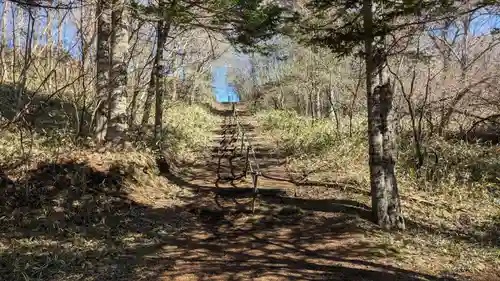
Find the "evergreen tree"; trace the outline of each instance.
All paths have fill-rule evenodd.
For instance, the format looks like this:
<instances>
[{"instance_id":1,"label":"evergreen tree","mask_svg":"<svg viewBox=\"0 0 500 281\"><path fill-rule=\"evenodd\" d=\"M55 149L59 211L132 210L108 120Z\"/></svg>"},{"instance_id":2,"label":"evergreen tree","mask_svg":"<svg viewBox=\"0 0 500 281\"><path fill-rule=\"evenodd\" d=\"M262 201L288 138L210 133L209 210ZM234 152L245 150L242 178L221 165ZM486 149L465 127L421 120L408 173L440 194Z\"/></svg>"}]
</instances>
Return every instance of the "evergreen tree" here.
<instances>
[{"instance_id":1,"label":"evergreen tree","mask_svg":"<svg viewBox=\"0 0 500 281\"><path fill-rule=\"evenodd\" d=\"M401 38L415 29L428 23L472 12L495 4L496 1L477 2L472 8L464 9L459 1L424 1L414 0L392 1L368 0L342 0L338 1L324 0L311 0L306 6L309 10L307 16L303 16L299 24L294 27L302 42L313 45L326 47L335 53L342 55L352 54L356 52L363 55L366 68L366 89L368 121L369 156L372 208L374 221L384 228L393 228L404 229L404 222L401 212L400 201L395 171L396 153L393 106L392 100L394 95L386 70L388 57L397 52L398 41L393 39L397 34Z\"/></svg>"}]
</instances>

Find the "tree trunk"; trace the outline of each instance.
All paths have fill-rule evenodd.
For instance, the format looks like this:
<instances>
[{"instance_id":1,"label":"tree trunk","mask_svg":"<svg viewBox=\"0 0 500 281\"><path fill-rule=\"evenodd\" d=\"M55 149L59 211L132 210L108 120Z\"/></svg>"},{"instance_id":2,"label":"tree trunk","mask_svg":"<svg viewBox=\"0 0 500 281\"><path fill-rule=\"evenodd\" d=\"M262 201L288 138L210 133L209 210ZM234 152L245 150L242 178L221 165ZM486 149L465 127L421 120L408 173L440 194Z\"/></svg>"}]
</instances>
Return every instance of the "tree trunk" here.
<instances>
[{"instance_id":1,"label":"tree trunk","mask_svg":"<svg viewBox=\"0 0 500 281\"><path fill-rule=\"evenodd\" d=\"M166 20L160 20L157 24L157 30L156 51L154 59L146 98L142 120L142 125L145 126L148 122L152 104L153 97L155 97L155 113L154 136L155 140L158 145L161 145L162 117L163 119L163 96L164 94L163 83L160 79L163 72L163 50L170 28L170 20L167 15ZM159 9L163 14L165 10L165 2L162 0L159 3ZM171 7L176 6L176 1L172 1Z\"/></svg>"},{"instance_id":2,"label":"tree trunk","mask_svg":"<svg viewBox=\"0 0 500 281\"><path fill-rule=\"evenodd\" d=\"M285 109L285 97L283 89L283 88L280 84L279 89L280 93L279 98L279 102L280 108L281 110Z\"/></svg>"},{"instance_id":3,"label":"tree trunk","mask_svg":"<svg viewBox=\"0 0 500 281\"><path fill-rule=\"evenodd\" d=\"M322 117L322 110L321 95L321 91L317 88L319 87L315 87L316 95L316 115L317 119L321 119Z\"/></svg>"},{"instance_id":4,"label":"tree trunk","mask_svg":"<svg viewBox=\"0 0 500 281\"><path fill-rule=\"evenodd\" d=\"M130 127L134 126L136 121L137 101L139 96L141 92L140 86L141 78L141 74L140 72L135 74L135 83L132 96L131 95L131 100L129 106L129 118L128 123L129 127Z\"/></svg>"},{"instance_id":5,"label":"tree trunk","mask_svg":"<svg viewBox=\"0 0 500 281\"><path fill-rule=\"evenodd\" d=\"M63 33L64 23L65 17L63 16L63 12L60 8L57 11L57 18L58 16L57 22L58 26L57 27L57 33L58 35L57 40L57 44L56 48L57 52L58 60L60 59L64 52L63 39ZM55 89L57 89L61 74L58 70L60 69L56 67L54 72L53 79L53 85ZM56 1L60 4L63 4L61 0ZM105 4L109 6L111 5L109 4Z\"/></svg>"},{"instance_id":6,"label":"tree trunk","mask_svg":"<svg viewBox=\"0 0 500 281\"><path fill-rule=\"evenodd\" d=\"M352 137L352 131L354 110L356 103L359 90L362 84L362 68L360 64L359 69L359 71L357 77L357 81L356 85L351 104L350 104L348 112L349 116L349 137Z\"/></svg>"},{"instance_id":7,"label":"tree trunk","mask_svg":"<svg viewBox=\"0 0 500 281\"><path fill-rule=\"evenodd\" d=\"M169 83L171 86L172 93L171 98L172 96L172 101L177 101L178 97L177 86L177 77L173 76Z\"/></svg>"},{"instance_id":8,"label":"tree trunk","mask_svg":"<svg viewBox=\"0 0 500 281\"><path fill-rule=\"evenodd\" d=\"M193 83L194 84L190 87L189 96L189 104L191 105L195 103L196 94L198 90L198 77L195 77Z\"/></svg>"},{"instance_id":9,"label":"tree trunk","mask_svg":"<svg viewBox=\"0 0 500 281\"><path fill-rule=\"evenodd\" d=\"M307 117L308 116L310 115L309 110L310 112L310 107L309 103L310 99L310 94L308 93L307 97L303 97L304 99L304 113Z\"/></svg>"},{"instance_id":10,"label":"tree trunk","mask_svg":"<svg viewBox=\"0 0 500 281\"><path fill-rule=\"evenodd\" d=\"M162 130L163 108L164 92L163 81L161 80L161 76L163 73L163 48L166 42L167 37L169 30L170 22L159 21L157 28L157 38L156 55L154 60L154 64L151 79L156 81L155 88L151 90L155 92L155 113L154 136L155 140L157 144L161 147L162 139ZM160 0L160 10L164 10L164 2Z\"/></svg>"},{"instance_id":11,"label":"tree trunk","mask_svg":"<svg viewBox=\"0 0 500 281\"><path fill-rule=\"evenodd\" d=\"M21 38L24 31L24 18L23 9L15 5L11 5L12 23L13 25L12 30L12 34L13 48L11 57L12 59L11 67L12 67L11 73L12 75L12 83L16 84L18 83L16 75L18 71L21 67L21 60L18 53L21 51Z\"/></svg>"},{"instance_id":12,"label":"tree trunk","mask_svg":"<svg viewBox=\"0 0 500 281\"><path fill-rule=\"evenodd\" d=\"M163 84L160 78L163 73L163 48L169 33L171 22L168 14L166 19L158 21L157 26L157 32L156 51L153 63L153 66L148 87L148 92L146 98L142 120L142 125L144 126L148 123L151 110L153 96L155 98L155 121L154 132L155 140L158 142L161 138L163 107L163 97L164 93ZM159 9L163 15L166 9L164 0L159 0ZM176 1L174 0L169 7L173 8L176 4Z\"/></svg>"},{"instance_id":13,"label":"tree trunk","mask_svg":"<svg viewBox=\"0 0 500 281\"><path fill-rule=\"evenodd\" d=\"M397 181L395 171L395 167L397 155L396 128L395 123L396 120L393 105L393 94L389 80L384 80L384 83L376 89L380 93L374 93L374 97L379 97L379 104L381 116L381 120L383 140L383 151L384 159L383 159L385 174L385 189L384 199L379 201L379 206L383 206L384 215L381 218L379 215L379 223L387 228L393 228L404 229L404 222L402 216ZM381 214L380 209L376 214Z\"/></svg>"},{"instance_id":14,"label":"tree trunk","mask_svg":"<svg viewBox=\"0 0 500 281\"><path fill-rule=\"evenodd\" d=\"M446 83L447 78L450 74L449 69L450 69L450 65L451 49L446 45L441 53L442 54L443 70L442 69L443 76L443 82ZM439 136L442 136L444 132L444 128L446 125L442 123L446 118L446 107L443 101L443 104L441 104L440 121L438 125L437 132ZM444 42L448 42L448 37L449 27L453 23L446 21L441 32L441 39ZM444 88L441 92L441 99L444 99L449 92Z\"/></svg>"},{"instance_id":15,"label":"tree trunk","mask_svg":"<svg viewBox=\"0 0 500 281\"><path fill-rule=\"evenodd\" d=\"M77 110L76 115L78 118L76 137L78 139L84 135L85 125L86 125L84 121L86 116L87 108L87 86L86 82L84 78L86 69L87 68L86 61L88 57L88 45L85 39L84 25L85 19L85 13L84 0L80 0L80 12L81 12L79 24L80 26L81 62L80 66L81 84L81 91L83 102L83 104L79 110ZM49 23L49 30L47 34L51 39L50 41L52 42L52 23ZM49 55L52 59L52 44L51 42L49 49ZM53 63L51 58L49 61L50 69L53 70ZM50 12L48 12L48 20L50 17Z\"/></svg>"},{"instance_id":16,"label":"tree trunk","mask_svg":"<svg viewBox=\"0 0 500 281\"><path fill-rule=\"evenodd\" d=\"M49 71L55 70L55 66L53 56L54 45L53 34L53 25L52 21L53 11L49 10L47 12L47 41L46 43L47 45L45 49L48 51L46 52L47 58L47 64ZM52 93L56 80L55 82L55 77L56 76L52 75L50 76L47 82L47 87L50 93Z\"/></svg>"},{"instance_id":17,"label":"tree trunk","mask_svg":"<svg viewBox=\"0 0 500 281\"><path fill-rule=\"evenodd\" d=\"M147 90L146 98L144 104L143 114L142 117L141 124L143 128L148 124L151 111L152 107L153 99L155 95L156 83L156 77L154 74L155 70L155 66L154 65L158 63L156 61L156 55L153 63L153 68L152 68L149 82Z\"/></svg>"},{"instance_id":18,"label":"tree trunk","mask_svg":"<svg viewBox=\"0 0 500 281\"><path fill-rule=\"evenodd\" d=\"M329 112L329 116L332 121L335 121L337 131L339 131L341 130L339 117L335 106L335 90L334 90L332 81L330 81L329 92L329 108L330 108Z\"/></svg>"},{"instance_id":19,"label":"tree trunk","mask_svg":"<svg viewBox=\"0 0 500 281\"><path fill-rule=\"evenodd\" d=\"M465 15L462 20L463 30L461 52L459 61L460 65L460 74L461 82L465 84L467 83L467 73L469 65L469 44L468 38L470 26L472 20L471 15ZM442 115L442 119L440 121L438 132L441 137L449 125L452 116L458 103L470 92L468 91L460 91L453 99L450 104Z\"/></svg>"},{"instance_id":20,"label":"tree trunk","mask_svg":"<svg viewBox=\"0 0 500 281\"><path fill-rule=\"evenodd\" d=\"M308 108L310 116L313 120L315 117L315 108L314 97L312 87L308 88L308 100L307 104L309 108Z\"/></svg>"},{"instance_id":21,"label":"tree trunk","mask_svg":"<svg viewBox=\"0 0 500 281\"><path fill-rule=\"evenodd\" d=\"M370 175L372 202L372 209L374 221L382 227L388 229L395 228L404 229L404 222L402 218L395 171L395 154L396 150L395 139L395 133L393 125L392 90L384 74L384 69L386 61L385 56L378 54L383 54L383 49L376 49L373 33L373 5L372 0L364 0L363 7L365 38L366 87L367 93L368 122L369 144L369 155ZM378 73L379 85L375 87L374 79Z\"/></svg>"},{"instance_id":22,"label":"tree trunk","mask_svg":"<svg viewBox=\"0 0 500 281\"><path fill-rule=\"evenodd\" d=\"M109 116L110 79L110 68L111 64L110 47L110 39L112 30L111 19L111 3L107 0L98 0L96 11L97 21L97 41L96 66L97 70L96 89L96 93L98 102L95 114L96 125L95 128L95 137L97 142L101 144L106 140L107 131Z\"/></svg>"},{"instance_id":23,"label":"tree trunk","mask_svg":"<svg viewBox=\"0 0 500 281\"><path fill-rule=\"evenodd\" d=\"M39 28L37 28L38 24L35 16L34 18L34 27L32 31L32 45L31 49L34 54L36 54L38 50L39 46L39 37L40 35Z\"/></svg>"},{"instance_id":24,"label":"tree trunk","mask_svg":"<svg viewBox=\"0 0 500 281\"><path fill-rule=\"evenodd\" d=\"M137 71L139 67L137 62L133 60L134 52L138 46L139 34L141 24L136 21L133 17L129 15L128 19L129 21L129 25L133 31L129 35L129 53L128 62L129 66L133 69L133 77L128 77L129 81L131 81L129 88L131 95L127 95L127 100L128 106L127 110L128 120L127 118L128 127L134 127L136 119L137 102L139 95L141 92L140 84L141 80L141 75L144 70L143 67L141 71Z\"/></svg>"},{"instance_id":25,"label":"tree trunk","mask_svg":"<svg viewBox=\"0 0 500 281\"><path fill-rule=\"evenodd\" d=\"M19 82L16 86L17 90L17 104L16 108L20 111L22 107L24 98L27 80L28 72L32 59L32 45L34 25L35 20L32 11L28 9L27 14L27 20L28 18L26 29L25 44L24 48L23 61L22 66L20 70Z\"/></svg>"},{"instance_id":26,"label":"tree trunk","mask_svg":"<svg viewBox=\"0 0 500 281\"><path fill-rule=\"evenodd\" d=\"M6 28L7 24L7 12L9 5L9 1L4 1L2 7L3 7L2 11L0 15L1 24L0 41L0 83L2 83L2 85L4 81L8 79L7 76L7 65L5 61L5 50L7 46L7 38L6 40L7 32Z\"/></svg>"},{"instance_id":27,"label":"tree trunk","mask_svg":"<svg viewBox=\"0 0 500 281\"><path fill-rule=\"evenodd\" d=\"M129 42L128 38L127 17L127 0L113 0L112 23L111 46L111 70L110 74L112 87L109 107L110 109L110 118L108 123L107 134L108 139L117 142L123 139L125 131L127 130L127 74Z\"/></svg>"}]
</instances>

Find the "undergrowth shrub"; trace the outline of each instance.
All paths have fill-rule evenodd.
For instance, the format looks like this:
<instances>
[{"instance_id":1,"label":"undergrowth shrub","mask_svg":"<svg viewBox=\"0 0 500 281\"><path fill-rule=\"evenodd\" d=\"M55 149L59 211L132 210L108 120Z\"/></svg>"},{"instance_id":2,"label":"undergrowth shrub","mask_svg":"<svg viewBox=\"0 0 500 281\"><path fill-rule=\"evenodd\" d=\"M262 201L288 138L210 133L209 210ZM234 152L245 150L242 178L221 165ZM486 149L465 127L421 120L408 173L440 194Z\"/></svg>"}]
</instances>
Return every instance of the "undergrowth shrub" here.
<instances>
[{"instance_id":1,"label":"undergrowth shrub","mask_svg":"<svg viewBox=\"0 0 500 281\"><path fill-rule=\"evenodd\" d=\"M167 108L164 114L165 134L164 138L165 142L165 147L175 158L185 161L193 161L203 153L207 151L206 148L210 143L213 136L213 131L217 129L218 125L219 117L212 114L205 108L199 105L189 105L182 103L176 103Z\"/></svg>"},{"instance_id":2,"label":"undergrowth shrub","mask_svg":"<svg viewBox=\"0 0 500 281\"><path fill-rule=\"evenodd\" d=\"M187 161L193 160L205 151L212 138L212 131L216 129L218 124L218 117L213 115L209 110L200 105L189 105L182 103L174 103L165 109L164 116L164 151L177 159ZM56 158L68 152L83 149L87 146L93 147L92 138L82 139L83 142L75 143L74 132L64 124L59 124L57 130L46 131L30 130L23 128L4 129L0 137L0 153L2 157L1 165L6 166L19 161L29 159L29 162L36 162L36 159ZM147 131L144 139L135 142L135 148L147 154L153 153L153 145L147 140L152 140L153 136L152 131ZM136 138L132 135L132 139Z\"/></svg>"},{"instance_id":3,"label":"undergrowth shrub","mask_svg":"<svg viewBox=\"0 0 500 281\"><path fill-rule=\"evenodd\" d=\"M355 118L351 137L345 124L338 131L333 121L326 119L314 121L310 118L301 116L294 112L288 111L271 110L259 113L258 118L264 130L275 143L277 147L285 152L289 157L289 167L292 171L304 174L318 173L317 177L327 180L337 180L341 178L347 180L353 179L364 182L368 182L369 171L366 126L366 118L360 117ZM402 126L397 163L397 174L403 188L419 189L437 192L459 192L481 196L487 193L500 196L500 153L498 146L479 144L472 144L461 141L452 141L439 138L433 138L424 142L425 160L424 166L417 171L414 144L411 135L411 128Z\"/></svg>"},{"instance_id":4,"label":"undergrowth shrub","mask_svg":"<svg viewBox=\"0 0 500 281\"><path fill-rule=\"evenodd\" d=\"M4 129L0 135L0 155L3 155L0 159L0 167L5 167L16 166L22 163L26 163L30 162L35 163L40 159L51 158L57 158L71 151L75 150L74 144L69 134L63 134L63 132L45 135L44 135L21 128L17 130Z\"/></svg>"},{"instance_id":5,"label":"undergrowth shrub","mask_svg":"<svg viewBox=\"0 0 500 281\"><path fill-rule=\"evenodd\" d=\"M481 144L473 144L462 141L451 141L436 137L425 142L423 146L425 157L424 165L417 171L416 164L416 159L414 150L413 141L408 139L401 139L399 163L400 169L408 175L420 188L431 189L435 191L442 189L451 190L458 190L465 186L472 188L477 187L475 191L485 191L496 193L500 182L500 155L498 147Z\"/></svg>"},{"instance_id":6,"label":"undergrowth shrub","mask_svg":"<svg viewBox=\"0 0 500 281\"><path fill-rule=\"evenodd\" d=\"M426 162L417 176L414 146L410 126L406 125L401 127L402 132L398 142L399 148L396 171L398 185L401 195L402 210L408 227L408 234L402 240L388 235L391 244L400 243L399 249L404 249L411 245L411 253L422 256L429 256L429 250L454 259L456 267L462 270L472 268L479 263L497 263L498 258L500 205L500 184L500 147L451 141L437 138L428 139L423 143L426 153ZM290 175L298 178L305 174L308 180L317 183L335 183L346 191L350 198L369 205L370 197L352 188L368 191L370 189L369 178L367 125L366 118L356 116L351 136L346 118L341 119L340 130L335 130L336 124L330 120L314 121L291 112L263 111L258 117L266 137L274 141L277 148L288 152L287 170L300 174ZM314 184L304 183L302 186L314 192ZM330 192L325 191L317 196L331 196ZM320 151L312 151L318 147ZM464 252L469 253L465 258Z\"/></svg>"},{"instance_id":7,"label":"undergrowth shrub","mask_svg":"<svg viewBox=\"0 0 500 281\"><path fill-rule=\"evenodd\" d=\"M288 157L288 169L293 173L297 173L307 175L324 171L334 172L338 180L353 177L359 177L364 178L367 170L366 163L366 144L365 131L361 130L358 121L351 137L345 131L337 130L333 122L327 119L321 120L313 120L310 118L298 115L295 111L287 111L273 110L262 112L258 115L258 119L264 130L274 141L277 147L285 153Z\"/></svg>"},{"instance_id":8,"label":"undergrowth shrub","mask_svg":"<svg viewBox=\"0 0 500 281\"><path fill-rule=\"evenodd\" d=\"M122 179L120 186L129 191L131 196L138 200L148 200L152 197L164 197L170 200L179 192L178 187L159 175L155 154L150 150L138 148L130 148L125 151L118 150L100 151L90 148L75 146L68 138L52 143L47 140L47 136L38 134L24 135L24 137L18 132L4 130L0 138L0 153L2 157L0 161L0 186L4 177L14 179L17 186L23 188L30 184L26 178L31 176L33 171L38 171L40 166L63 167L62 169L50 170L50 173L43 172L42 174L51 174L47 178L57 180L61 178L70 179L71 184L63 187L71 187L85 190L88 180L89 174L97 174L89 170L120 175ZM41 190L53 183L49 180L45 180L40 186Z\"/></svg>"},{"instance_id":9,"label":"undergrowth shrub","mask_svg":"<svg viewBox=\"0 0 500 281\"><path fill-rule=\"evenodd\" d=\"M284 150L287 154L300 155L320 155L330 148L338 141L338 137L335 132L333 126L328 122L323 120L315 121L309 118L301 116L292 111L284 111L274 110L259 116L261 120L265 130L274 131L279 138L280 148Z\"/></svg>"}]
</instances>

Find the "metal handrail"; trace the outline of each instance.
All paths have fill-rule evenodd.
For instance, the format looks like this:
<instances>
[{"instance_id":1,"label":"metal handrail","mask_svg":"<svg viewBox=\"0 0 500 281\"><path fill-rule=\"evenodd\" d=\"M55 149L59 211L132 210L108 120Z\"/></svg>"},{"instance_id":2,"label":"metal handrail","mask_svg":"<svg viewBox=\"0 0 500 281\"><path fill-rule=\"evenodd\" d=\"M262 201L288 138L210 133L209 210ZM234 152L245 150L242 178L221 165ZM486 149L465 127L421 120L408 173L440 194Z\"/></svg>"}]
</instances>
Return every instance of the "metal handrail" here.
<instances>
[{"instance_id":1,"label":"metal handrail","mask_svg":"<svg viewBox=\"0 0 500 281\"><path fill-rule=\"evenodd\" d=\"M239 122L237 112L233 105L233 114L239 133L242 137L242 141L241 150L246 143L246 158L244 176L246 176L247 170L246 171L247 165L250 169L252 180L253 190L252 209L252 213L256 212L255 211L255 206L256 200L258 196L259 191L258 190L258 176L262 175L255 151L249 140L247 135L244 134L243 128ZM251 152L256 168L256 170L253 169L252 164L249 160L248 157L249 152Z\"/></svg>"},{"instance_id":2,"label":"metal handrail","mask_svg":"<svg viewBox=\"0 0 500 281\"><path fill-rule=\"evenodd\" d=\"M225 124L226 127L223 132L223 137L219 147L218 152L217 182L221 179L220 171L221 169L221 161L225 153L220 154L223 150L227 151L228 150L227 146L232 144L238 140L238 136L241 136L240 154L245 157L245 167L240 177L246 177L249 171L252 177L253 192L252 207L252 212L255 212L255 205L258 194L258 177L262 175L257 157L253 146L244 131L235 108L234 103L232 106L232 113L230 116L229 124ZM235 147L231 149L233 154L228 157L231 173L230 180L234 180L237 178L234 173L233 160L236 153L237 147ZM226 142L229 127L233 128L233 124L235 128L232 132L229 142ZM227 121L227 116L224 120Z\"/></svg>"},{"instance_id":3,"label":"metal handrail","mask_svg":"<svg viewBox=\"0 0 500 281\"><path fill-rule=\"evenodd\" d=\"M256 169L256 171L251 170L251 172L255 172L261 175L261 171L260 168L256 155L255 151L247 136L248 135L245 135L242 127L241 124L238 119L238 114L237 116L236 111L234 108L233 113L233 117L234 115L235 119L238 129L239 133L242 137L242 147L244 142L245 143L247 148L249 149L252 154L253 159L255 163Z\"/></svg>"}]
</instances>

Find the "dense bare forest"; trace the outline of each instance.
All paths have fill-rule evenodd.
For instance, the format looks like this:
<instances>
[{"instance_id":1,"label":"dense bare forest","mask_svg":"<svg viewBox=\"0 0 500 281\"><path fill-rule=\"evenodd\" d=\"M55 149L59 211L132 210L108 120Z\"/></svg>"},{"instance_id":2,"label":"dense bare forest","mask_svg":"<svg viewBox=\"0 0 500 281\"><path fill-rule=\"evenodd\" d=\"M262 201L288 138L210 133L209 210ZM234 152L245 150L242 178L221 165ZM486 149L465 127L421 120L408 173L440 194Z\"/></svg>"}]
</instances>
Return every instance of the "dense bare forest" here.
<instances>
[{"instance_id":1,"label":"dense bare forest","mask_svg":"<svg viewBox=\"0 0 500 281\"><path fill-rule=\"evenodd\" d=\"M346 1L308 0L283 1L237 0L0 0L0 280L471 280L500 280L500 37L499 3L495 1ZM241 101L235 103L219 101L214 93L234 89ZM213 80L221 68L226 69L222 91Z\"/></svg>"}]
</instances>

